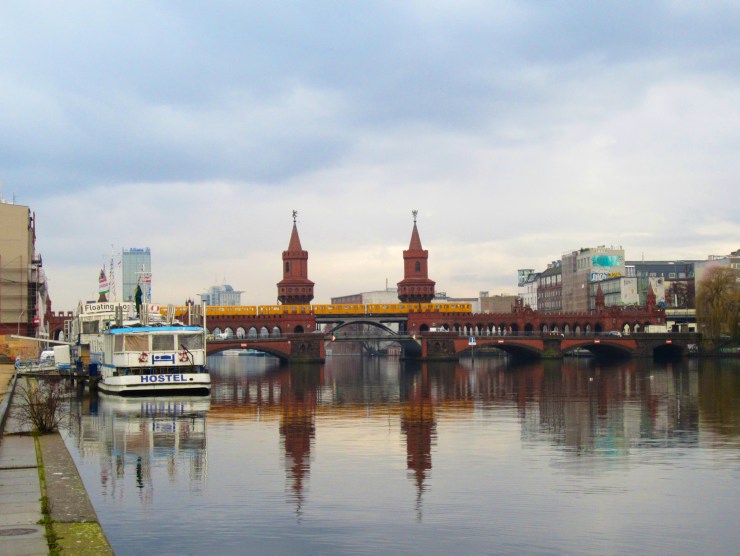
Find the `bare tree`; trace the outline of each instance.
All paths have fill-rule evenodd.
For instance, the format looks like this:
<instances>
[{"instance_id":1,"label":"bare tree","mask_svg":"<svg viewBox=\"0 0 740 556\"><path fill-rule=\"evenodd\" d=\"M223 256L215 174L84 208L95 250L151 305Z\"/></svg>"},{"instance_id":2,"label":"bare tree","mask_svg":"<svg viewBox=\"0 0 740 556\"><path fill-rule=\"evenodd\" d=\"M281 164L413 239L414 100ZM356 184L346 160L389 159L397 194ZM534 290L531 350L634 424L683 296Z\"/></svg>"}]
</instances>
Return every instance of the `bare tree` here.
<instances>
[{"instance_id":1,"label":"bare tree","mask_svg":"<svg viewBox=\"0 0 740 556\"><path fill-rule=\"evenodd\" d=\"M25 385L19 387L17 392L18 400L15 411L16 416L22 424L33 427L33 430L43 434L57 431L65 415L64 391L62 383L26 381Z\"/></svg>"},{"instance_id":2,"label":"bare tree","mask_svg":"<svg viewBox=\"0 0 740 556\"><path fill-rule=\"evenodd\" d=\"M724 334L736 337L738 336L738 325L740 310L740 288L737 281L738 275L734 269L726 267L716 267L709 269L699 285L696 302L697 320L702 326L702 331L708 338L715 339Z\"/></svg>"}]
</instances>

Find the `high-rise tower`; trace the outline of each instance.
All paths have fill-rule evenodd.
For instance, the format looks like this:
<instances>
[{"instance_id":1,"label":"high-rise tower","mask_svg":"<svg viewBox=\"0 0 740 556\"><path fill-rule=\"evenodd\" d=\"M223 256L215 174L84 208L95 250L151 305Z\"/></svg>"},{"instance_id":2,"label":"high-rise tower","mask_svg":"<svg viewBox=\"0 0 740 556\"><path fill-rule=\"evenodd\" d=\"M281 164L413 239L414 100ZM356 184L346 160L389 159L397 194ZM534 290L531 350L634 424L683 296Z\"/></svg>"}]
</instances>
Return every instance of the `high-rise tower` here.
<instances>
[{"instance_id":1,"label":"high-rise tower","mask_svg":"<svg viewBox=\"0 0 740 556\"><path fill-rule=\"evenodd\" d=\"M412 210L414 222L409 249L403 251L404 265L404 279L398 283L398 297L401 302L408 303L431 303L435 293L435 282L429 279L427 266L428 252L422 248L416 223L418 211Z\"/></svg>"},{"instance_id":2,"label":"high-rise tower","mask_svg":"<svg viewBox=\"0 0 740 556\"><path fill-rule=\"evenodd\" d=\"M137 286L141 286L149 303L152 301L151 278L152 267L151 264L151 251L149 247L143 248L124 248L122 251L122 301L134 302Z\"/></svg>"},{"instance_id":3,"label":"high-rise tower","mask_svg":"<svg viewBox=\"0 0 740 556\"><path fill-rule=\"evenodd\" d=\"M315 284L307 278L307 266L308 252L302 249L296 225L297 211L293 210L293 226L288 249L282 253L283 265L283 279L277 284L278 290L278 300L284 304L309 304L314 296L313 288Z\"/></svg>"}]
</instances>

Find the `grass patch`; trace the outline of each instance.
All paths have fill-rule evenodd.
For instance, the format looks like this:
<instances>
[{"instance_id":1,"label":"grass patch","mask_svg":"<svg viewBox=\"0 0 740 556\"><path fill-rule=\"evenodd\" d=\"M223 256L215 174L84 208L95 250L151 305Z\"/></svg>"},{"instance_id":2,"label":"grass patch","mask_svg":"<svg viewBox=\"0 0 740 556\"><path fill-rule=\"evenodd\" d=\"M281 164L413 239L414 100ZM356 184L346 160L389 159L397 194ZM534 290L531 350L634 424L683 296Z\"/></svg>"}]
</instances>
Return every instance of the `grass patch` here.
<instances>
[{"instance_id":1,"label":"grass patch","mask_svg":"<svg viewBox=\"0 0 740 556\"><path fill-rule=\"evenodd\" d=\"M42 517L41 522L45 527L45 535L50 554L55 556L60 554L60 550L57 536L54 530L53 523L51 517L52 507L47 495L45 473L39 439L39 433L33 434L36 454L38 472L39 476L41 493L41 507Z\"/></svg>"}]
</instances>

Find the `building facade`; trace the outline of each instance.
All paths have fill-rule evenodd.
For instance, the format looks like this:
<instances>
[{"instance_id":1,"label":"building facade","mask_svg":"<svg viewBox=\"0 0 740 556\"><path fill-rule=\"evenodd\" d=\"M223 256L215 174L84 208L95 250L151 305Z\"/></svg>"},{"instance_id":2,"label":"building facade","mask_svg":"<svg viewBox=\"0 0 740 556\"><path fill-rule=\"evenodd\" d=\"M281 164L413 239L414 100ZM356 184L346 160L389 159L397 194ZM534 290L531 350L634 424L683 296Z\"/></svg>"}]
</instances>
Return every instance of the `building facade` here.
<instances>
[{"instance_id":1,"label":"building facade","mask_svg":"<svg viewBox=\"0 0 740 556\"><path fill-rule=\"evenodd\" d=\"M634 267L634 274L638 280L638 287L641 303L644 304L650 279L663 278L665 294L663 301L666 309L695 309L695 264L702 261L690 260L676 260L674 261L626 261L627 268Z\"/></svg>"},{"instance_id":2,"label":"building facade","mask_svg":"<svg viewBox=\"0 0 740 556\"><path fill-rule=\"evenodd\" d=\"M517 284L518 290L518 294L522 301L524 307L528 307L535 311L538 310L538 303L537 293L539 273L535 272L534 269L520 269L517 273L518 279Z\"/></svg>"},{"instance_id":3,"label":"building facade","mask_svg":"<svg viewBox=\"0 0 740 556\"><path fill-rule=\"evenodd\" d=\"M152 302L152 289L151 278L152 274L151 257L151 251L149 247L142 248L123 248L121 260L122 272L121 283L122 281L122 301L131 302L135 301L136 288L140 283L142 286L142 291L148 301Z\"/></svg>"},{"instance_id":4,"label":"building facade","mask_svg":"<svg viewBox=\"0 0 740 556\"><path fill-rule=\"evenodd\" d=\"M399 302L398 296L398 292L396 288L387 288L384 290L379 290L359 293L335 297L331 297L331 303L339 305L342 304L395 304Z\"/></svg>"},{"instance_id":5,"label":"building facade","mask_svg":"<svg viewBox=\"0 0 740 556\"><path fill-rule=\"evenodd\" d=\"M0 199L0 334L16 334L38 337L48 337L47 314L50 310L51 301L49 297L47 280L43 268L41 255L36 252L36 216L27 206L12 204Z\"/></svg>"},{"instance_id":6,"label":"building facade","mask_svg":"<svg viewBox=\"0 0 740 556\"><path fill-rule=\"evenodd\" d=\"M206 293L200 294L201 300L209 306L232 306L241 305L241 295L243 291L234 290L232 286L227 284L210 287Z\"/></svg>"},{"instance_id":7,"label":"building facade","mask_svg":"<svg viewBox=\"0 0 740 556\"><path fill-rule=\"evenodd\" d=\"M647 293L652 289L656 304L660 306L665 306L665 283L663 277L646 277L647 286L643 295L639 285L640 279L635 276L619 276L595 282L591 282L589 286L589 311L595 310L597 293L600 286L603 295L605 307L618 306L645 306Z\"/></svg>"},{"instance_id":8,"label":"building facade","mask_svg":"<svg viewBox=\"0 0 740 556\"><path fill-rule=\"evenodd\" d=\"M562 255L562 312L587 312L589 308L589 301L590 283L625 275L625 266L624 249L600 246L595 248L582 248Z\"/></svg>"},{"instance_id":9,"label":"building facade","mask_svg":"<svg viewBox=\"0 0 740 556\"><path fill-rule=\"evenodd\" d=\"M480 298L480 313L498 314L511 313L518 297L516 295L504 294L498 294L500 295L489 296Z\"/></svg>"},{"instance_id":10,"label":"building facade","mask_svg":"<svg viewBox=\"0 0 740 556\"><path fill-rule=\"evenodd\" d=\"M562 312L562 266L559 260L548 265L546 270L541 273L537 276L537 310L542 313L552 314Z\"/></svg>"}]
</instances>

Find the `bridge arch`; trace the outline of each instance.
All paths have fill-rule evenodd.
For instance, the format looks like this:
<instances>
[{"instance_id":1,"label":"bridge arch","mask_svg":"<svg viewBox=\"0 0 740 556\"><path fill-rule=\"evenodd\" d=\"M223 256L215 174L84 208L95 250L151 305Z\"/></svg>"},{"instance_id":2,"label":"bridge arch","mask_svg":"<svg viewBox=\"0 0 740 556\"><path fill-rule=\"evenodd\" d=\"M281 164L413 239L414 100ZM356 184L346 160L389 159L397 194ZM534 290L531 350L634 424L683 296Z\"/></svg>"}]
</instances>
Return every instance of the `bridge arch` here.
<instances>
[{"instance_id":1,"label":"bridge arch","mask_svg":"<svg viewBox=\"0 0 740 556\"><path fill-rule=\"evenodd\" d=\"M680 359L684 354L684 347L675 342L670 344L665 343L657 346L653 349L653 358L663 360L670 359Z\"/></svg>"},{"instance_id":2,"label":"bridge arch","mask_svg":"<svg viewBox=\"0 0 740 556\"><path fill-rule=\"evenodd\" d=\"M571 353L579 349L584 349L599 357L622 358L627 358L633 356L633 351L628 347L614 343L592 340L587 340L570 346L564 350L564 354Z\"/></svg>"},{"instance_id":3,"label":"bridge arch","mask_svg":"<svg viewBox=\"0 0 740 556\"><path fill-rule=\"evenodd\" d=\"M397 337L397 332L386 325L372 320L368 320L360 319L361 320L345 321L340 322L326 332L327 334L331 334L351 325L369 325L387 332ZM429 327L425 324L421 324L420 331L424 332L429 330Z\"/></svg>"},{"instance_id":4,"label":"bridge arch","mask_svg":"<svg viewBox=\"0 0 740 556\"><path fill-rule=\"evenodd\" d=\"M268 354L279 359L281 363L289 362L284 352L262 345L249 345L250 349ZM229 350L240 349L240 347L232 344L219 345L209 342L207 355L214 355Z\"/></svg>"}]
</instances>

